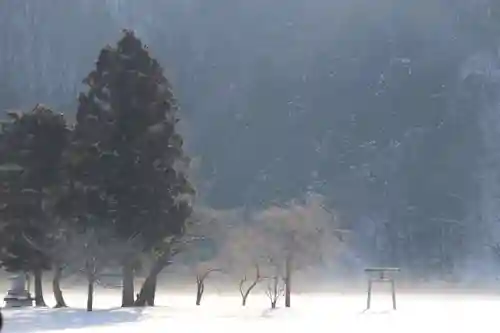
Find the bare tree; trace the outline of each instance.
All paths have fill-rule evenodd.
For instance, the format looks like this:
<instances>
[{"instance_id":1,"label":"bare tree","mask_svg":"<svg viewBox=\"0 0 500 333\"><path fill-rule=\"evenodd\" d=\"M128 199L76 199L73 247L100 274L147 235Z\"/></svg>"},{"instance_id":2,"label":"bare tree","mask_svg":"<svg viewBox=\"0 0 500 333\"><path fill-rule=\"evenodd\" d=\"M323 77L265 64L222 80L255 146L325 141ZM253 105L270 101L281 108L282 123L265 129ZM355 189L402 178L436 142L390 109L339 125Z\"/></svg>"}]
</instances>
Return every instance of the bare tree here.
<instances>
[{"instance_id":1,"label":"bare tree","mask_svg":"<svg viewBox=\"0 0 500 333\"><path fill-rule=\"evenodd\" d=\"M73 268L77 268L78 271L84 275L87 280L87 311L92 312L95 287L97 285L105 287L110 287L103 280L105 270L108 268L119 267L122 258L128 254L138 250L136 248L137 244L136 241L137 237L132 238L125 242L114 237L112 231L103 227L95 228L89 227L82 231L73 239L72 246L77 255L71 264Z\"/></svg>"},{"instance_id":2,"label":"bare tree","mask_svg":"<svg viewBox=\"0 0 500 333\"><path fill-rule=\"evenodd\" d=\"M219 268L210 268L208 265L207 267L200 269L196 275L196 283L197 287L196 296L196 304L197 306L201 305L201 301L205 290L205 282L211 273L216 272L221 272L223 271Z\"/></svg>"},{"instance_id":3,"label":"bare tree","mask_svg":"<svg viewBox=\"0 0 500 333\"><path fill-rule=\"evenodd\" d=\"M95 229L88 229L81 235L80 242L80 246L83 264L81 271L83 272L87 280L87 311L92 311L93 307L94 291L95 283L99 281L100 275L104 267L108 265L113 258L107 251L107 246L105 246L103 237L97 233Z\"/></svg>"},{"instance_id":4,"label":"bare tree","mask_svg":"<svg viewBox=\"0 0 500 333\"><path fill-rule=\"evenodd\" d=\"M198 207L186 223L186 229L184 234L165 238L161 244L157 244L154 251L151 252L151 262L153 263L149 269L149 273L143 284L135 302L135 306L154 306L156 287L158 276L164 268L174 263L174 258L181 254L193 255L197 251L196 247L196 243L203 240L214 237L214 230L222 230L218 227L222 222L228 219L220 219L215 210Z\"/></svg>"},{"instance_id":5,"label":"bare tree","mask_svg":"<svg viewBox=\"0 0 500 333\"><path fill-rule=\"evenodd\" d=\"M222 251L220 251L223 255L219 255L219 262L224 261L224 265L227 267L227 271L238 279L238 285L240 294L242 298L242 306L246 306L249 295L264 278L261 272L261 266L263 266L266 253L262 250L266 248L261 243L262 239L255 228L247 225L243 225L231 228L222 246Z\"/></svg>"},{"instance_id":6,"label":"bare tree","mask_svg":"<svg viewBox=\"0 0 500 333\"><path fill-rule=\"evenodd\" d=\"M240 296L241 294L242 300L242 306L246 306L247 301L248 297L252 291L258 284L260 282L264 279L260 272L260 268L258 263L256 263L254 267L255 269L255 274L252 279L248 279L246 273L240 281L239 286Z\"/></svg>"},{"instance_id":7,"label":"bare tree","mask_svg":"<svg viewBox=\"0 0 500 333\"><path fill-rule=\"evenodd\" d=\"M321 196L311 195L303 203L291 202L283 207L274 206L254 216L255 223L260 229L261 237L265 240L261 246L265 246L268 256L273 263L283 262L283 277L285 288L285 307L291 307L292 278L293 272L319 262L327 252L330 256L338 250L343 232L338 227L339 220L330 210L326 209Z\"/></svg>"},{"instance_id":8,"label":"bare tree","mask_svg":"<svg viewBox=\"0 0 500 333\"><path fill-rule=\"evenodd\" d=\"M181 254L193 255L196 251L196 242L205 239L205 237L194 234L186 234L184 235L170 237L164 240L164 242L157 247L157 251L153 252L153 263L149 269L149 272L143 284L134 304L136 306L154 306L157 278L160 272L166 267L170 265L174 262L174 258Z\"/></svg>"},{"instance_id":9,"label":"bare tree","mask_svg":"<svg viewBox=\"0 0 500 333\"><path fill-rule=\"evenodd\" d=\"M226 264L220 254L222 251L216 251L216 253L208 254L208 259L202 244L205 242L211 242L221 246L228 235L228 230L232 229L230 223L223 223L228 221L220 219L213 215L213 210L207 211L198 211L194 218L189 225L189 228L186 235L181 243L182 247L179 249L192 261L194 261L194 266L196 281L196 306L201 305L201 301L205 290L205 283L208 277L216 272L220 273L226 270L222 269Z\"/></svg>"},{"instance_id":10,"label":"bare tree","mask_svg":"<svg viewBox=\"0 0 500 333\"><path fill-rule=\"evenodd\" d=\"M54 297L56 301L56 308L67 307L61 288L61 281L63 277L81 273L83 273L88 282L88 300L87 307L90 312L92 309L94 286L95 283L100 283L100 274L104 268L115 263L117 259L129 252L133 251L132 241L124 243L114 240L111 233L103 228L97 230L93 228L89 228L85 230L77 230L77 224L61 223L61 227L52 231L51 235L47 237L47 242L44 246L34 243L36 242L24 234L23 236L27 243L35 249L42 252L51 258L53 269L53 278L52 282Z\"/></svg>"},{"instance_id":11,"label":"bare tree","mask_svg":"<svg viewBox=\"0 0 500 333\"><path fill-rule=\"evenodd\" d=\"M266 294L271 302L271 308L274 309L276 308L279 298L283 295L285 288L285 284L281 274L279 265L274 265L273 263L274 268L274 272L271 276L267 278L268 283L267 284ZM271 261L272 264L272 260Z\"/></svg>"}]
</instances>

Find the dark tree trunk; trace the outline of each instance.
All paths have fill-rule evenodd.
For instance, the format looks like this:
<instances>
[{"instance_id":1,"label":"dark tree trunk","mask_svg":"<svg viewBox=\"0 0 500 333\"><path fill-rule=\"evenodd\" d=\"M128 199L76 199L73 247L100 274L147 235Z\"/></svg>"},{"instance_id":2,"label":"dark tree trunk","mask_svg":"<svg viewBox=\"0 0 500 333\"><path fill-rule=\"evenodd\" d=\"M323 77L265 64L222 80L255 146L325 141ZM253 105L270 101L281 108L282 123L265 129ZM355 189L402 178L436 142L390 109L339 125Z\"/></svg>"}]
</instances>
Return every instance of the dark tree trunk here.
<instances>
[{"instance_id":1,"label":"dark tree trunk","mask_svg":"<svg viewBox=\"0 0 500 333\"><path fill-rule=\"evenodd\" d=\"M157 277L161 272L167 265L167 260L158 260L151 269L147 277L142 286L138 296L135 302L135 306L154 306L155 295L157 282Z\"/></svg>"},{"instance_id":2,"label":"dark tree trunk","mask_svg":"<svg viewBox=\"0 0 500 333\"><path fill-rule=\"evenodd\" d=\"M285 266L285 307L290 307L291 305L291 284L292 266L291 268L292 263L292 259L291 255L288 255L286 259Z\"/></svg>"},{"instance_id":3,"label":"dark tree trunk","mask_svg":"<svg viewBox=\"0 0 500 333\"><path fill-rule=\"evenodd\" d=\"M242 294L242 306L246 306L247 300L251 292L254 288L257 285L258 281L254 281L251 286L247 289L245 293Z\"/></svg>"},{"instance_id":4,"label":"dark tree trunk","mask_svg":"<svg viewBox=\"0 0 500 333\"><path fill-rule=\"evenodd\" d=\"M204 291L204 281L199 281L201 280L197 281L197 286L196 301L196 305L199 306L201 305L201 302Z\"/></svg>"},{"instance_id":5,"label":"dark tree trunk","mask_svg":"<svg viewBox=\"0 0 500 333\"><path fill-rule=\"evenodd\" d=\"M88 284L88 288L87 307L87 311L90 312L93 310L93 304L94 286L94 281L91 279L89 279Z\"/></svg>"},{"instance_id":6,"label":"dark tree trunk","mask_svg":"<svg viewBox=\"0 0 500 333\"><path fill-rule=\"evenodd\" d=\"M214 272L219 272L222 270L218 269L209 269L204 273L200 275L199 273L196 277L197 287L196 300L196 304L198 307L201 303L201 301L204 291L205 287L204 282L209 275Z\"/></svg>"},{"instance_id":7,"label":"dark tree trunk","mask_svg":"<svg viewBox=\"0 0 500 333\"><path fill-rule=\"evenodd\" d=\"M256 287L260 279L259 271L257 269L257 275L255 279L249 286L246 290L245 292L244 288L244 284L243 286L245 280L242 280L240 283L240 293L242 297L242 306L246 306L247 301L248 297L253 289Z\"/></svg>"},{"instance_id":8,"label":"dark tree trunk","mask_svg":"<svg viewBox=\"0 0 500 333\"><path fill-rule=\"evenodd\" d=\"M63 295L60 285L61 275L62 277L62 268L59 266L55 266L54 269L54 274L52 282L53 292L56 303L55 308L60 308L67 307Z\"/></svg>"},{"instance_id":9,"label":"dark tree trunk","mask_svg":"<svg viewBox=\"0 0 500 333\"><path fill-rule=\"evenodd\" d=\"M156 275L153 279L152 277L153 282L150 284L152 285L151 290L148 296L147 301L148 306L155 306L155 298L157 282L157 278Z\"/></svg>"},{"instance_id":10,"label":"dark tree trunk","mask_svg":"<svg viewBox=\"0 0 500 333\"><path fill-rule=\"evenodd\" d=\"M123 275L122 301L122 307L134 307L134 273L133 266L129 263L124 264L122 273Z\"/></svg>"},{"instance_id":11,"label":"dark tree trunk","mask_svg":"<svg viewBox=\"0 0 500 333\"><path fill-rule=\"evenodd\" d=\"M268 285L267 294L270 300L272 309L275 309L276 307L277 302L283 290L281 289L280 282L280 278L279 276L275 276L271 278L272 281L270 285Z\"/></svg>"},{"instance_id":12,"label":"dark tree trunk","mask_svg":"<svg viewBox=\"0 0 500 333\"><path fill-rule=\"evenodd\" d=\"M34 272L34 285L35 301L35 305L38 307L45 307L46 305L43 295L43 285L42 276L43 274L41 269L35 269Z\"/></svg>"},{"instance_id":13,"label":"dark tree trunk","mask_svg":"<svg viewBox=\"0 0 500 333\"><path fill-rule=\"evenodd\" d=\"M156 279L157 281L156 275L149 275L146 279L142 286L134 305L137 306L154 306L154 302L156 287Z\"/></svg>"}]
</instances>

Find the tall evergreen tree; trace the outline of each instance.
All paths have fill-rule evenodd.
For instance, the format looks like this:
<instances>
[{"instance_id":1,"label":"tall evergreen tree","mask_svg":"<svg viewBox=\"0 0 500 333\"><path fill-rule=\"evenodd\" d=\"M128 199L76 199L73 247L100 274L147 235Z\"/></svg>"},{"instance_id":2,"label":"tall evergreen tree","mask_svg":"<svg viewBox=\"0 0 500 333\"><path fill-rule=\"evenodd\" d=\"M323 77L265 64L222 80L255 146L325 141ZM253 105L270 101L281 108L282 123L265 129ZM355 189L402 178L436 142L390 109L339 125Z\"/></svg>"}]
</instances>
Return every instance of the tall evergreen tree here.
<instances>
[{"instance_id":1,"label":"tall evergreen tree","mask_svg":"<svg viewBox=\"0 0 500 333\"><path fill-rule=\"evenodd\" d=\"M80 95L75 132L75 147L79 161L75 170L75 180L85 188L90 186L99 194L97 200L102 203L103 209L96 214L102 222L112 225L116 233L123 241L138 240L142 251L151 251L170 236L182 236L185 222L191 211L189 196L194 192L183 171L188 163L182 148L183 140L175 129L178 119L176 115L177 108L171 88L158 62L152 59L140 40L130 31L124 31L123 37L115 47L107 46L100 52L95 68L84 81L89 91ZM122 306L134 305L134 266L136 258L127 254L122 258L123 278Z\"/></svg>"},{"instance_id":2,"label":"tall evergreen tree","mask_svg":"<svg viewBox=\"0 0 500 333\"><path fill-rule=\"evenodd\" d=\"M50 267L51 257L39 249L45 246L53 231L51 217L48 208L53 198L54 189L59 185L61 170L61 157L67 141L67 129L63 116L56 114L46 107L39 105L30 112L22 114L10 114L12 122L4 127L1 139L1 153L3 167L0 197L0 217L4 224L2 231L7 253L2 259L2 265L9 271L32 271L35 279L35 300L37 306L45 306L42 290L42 272ZM32 244L37 243L39 247Z\"/></svg>"}]
</instances>

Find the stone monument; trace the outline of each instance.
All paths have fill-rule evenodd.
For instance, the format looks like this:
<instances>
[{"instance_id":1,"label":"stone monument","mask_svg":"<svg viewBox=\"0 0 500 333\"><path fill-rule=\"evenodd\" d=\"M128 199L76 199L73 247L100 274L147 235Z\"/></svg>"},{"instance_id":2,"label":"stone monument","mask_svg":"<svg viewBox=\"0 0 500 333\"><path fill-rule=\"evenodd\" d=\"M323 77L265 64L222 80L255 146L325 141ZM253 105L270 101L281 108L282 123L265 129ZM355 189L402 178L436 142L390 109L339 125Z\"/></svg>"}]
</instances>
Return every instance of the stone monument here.
<instances>
[{"instance_id":1,"label":"stone monument","mask_svg":"<svg viewBox=\"0 0 500 333\"><path fill-rule=\"evenodd\" d=\"M6 308L7 307L25 307L33 305L33 299L29 291L29 286L27 289L27 282L29 282L26 274L20 274L11 278L11 287L4 298Z\"/></svg>"}]
</instances>

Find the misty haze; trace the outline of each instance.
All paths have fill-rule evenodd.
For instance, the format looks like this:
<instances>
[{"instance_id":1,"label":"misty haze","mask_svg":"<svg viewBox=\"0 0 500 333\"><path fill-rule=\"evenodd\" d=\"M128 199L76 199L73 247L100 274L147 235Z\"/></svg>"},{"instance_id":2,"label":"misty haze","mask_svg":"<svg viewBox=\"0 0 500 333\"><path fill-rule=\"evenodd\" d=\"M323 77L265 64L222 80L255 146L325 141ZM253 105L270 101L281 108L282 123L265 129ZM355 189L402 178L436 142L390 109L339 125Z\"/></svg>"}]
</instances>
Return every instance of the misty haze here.
<instances>
[{"instance_id":1,"label":"misty haze","mask_svg":"<svg viewBox=\"0 0 500 333\"><path fill-rule=\"evenodd\" d=\"M463 331L494 323L500 302L500 3L496 0L0 0L0 289L5 298L2 310L5 332L137 332L221 330L236 331L327 331Z\"/></svg>"}]
</instances>

